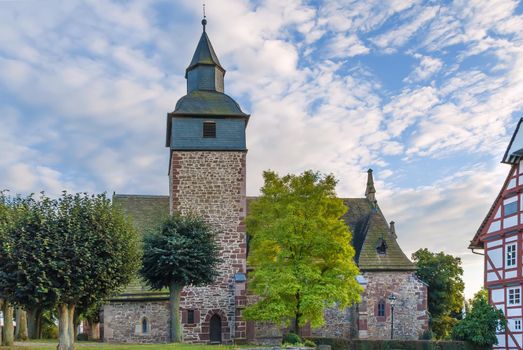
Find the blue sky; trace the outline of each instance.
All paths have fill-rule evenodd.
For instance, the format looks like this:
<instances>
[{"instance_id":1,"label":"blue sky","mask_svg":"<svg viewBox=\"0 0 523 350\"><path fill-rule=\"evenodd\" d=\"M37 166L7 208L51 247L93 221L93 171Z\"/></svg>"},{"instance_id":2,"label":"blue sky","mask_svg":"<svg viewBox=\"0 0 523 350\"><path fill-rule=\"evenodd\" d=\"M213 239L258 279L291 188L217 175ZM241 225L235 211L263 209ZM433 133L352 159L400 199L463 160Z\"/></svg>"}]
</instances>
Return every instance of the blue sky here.
<instances>
[{"instance_id":1,"label":"blue sky","mask_svg":"<svg viewBox=\"0 0 523 350\"><path fill-rule=\"evenodd\" d=\"M388 219L396 221L399 241L408 255L422 246L463 257L468 297L482 285L482 259L465 249L496 195L509 168L498 163L518 119L523 116L523 5L511 0L456 1L382 0L370 1L277 1L207 0L208 33L226 73L226 92L235 98L252 117L248 127L248 193L255 196L261 184L261 172L269 168L284 173L314 169L335 174L339 180L338 194L347 198L364 195L366 170L373 167L377 184L377 198ZM0 187L23 193L45 191L57 195L61 190L147 194L167 194L168 151L164 146L166 115L185 92L184 71L189 62L201 32L201 1L32 1L0 1Z\"/></svg>"}]
</instances>

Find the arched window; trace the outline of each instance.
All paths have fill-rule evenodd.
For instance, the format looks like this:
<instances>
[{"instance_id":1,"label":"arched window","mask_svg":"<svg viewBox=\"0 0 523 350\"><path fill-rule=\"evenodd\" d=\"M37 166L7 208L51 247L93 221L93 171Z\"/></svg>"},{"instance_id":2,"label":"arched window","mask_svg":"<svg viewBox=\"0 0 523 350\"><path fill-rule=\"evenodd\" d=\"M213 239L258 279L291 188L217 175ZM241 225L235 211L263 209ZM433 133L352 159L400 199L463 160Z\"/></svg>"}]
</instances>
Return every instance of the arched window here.
<instances>
[{"instance_id":1,"label":"arched window","mask_svg":"<svg viewBox=\"0 0 523 350\"><path fill-rule=\"evenodd\" d=\"M383 299L379 301L378 306L378 311L377 316L382 317L386 316L385 315L385 302Z\"/></svg>"},{"instance_id":2,"label":"arched window","mask_svg":"<svg viewBox=\"0 0 523 350\"><path fill-rule=\"evenodd\" d=\"M145 317L142 318L141 326L142 334L147 334L149 330L149 323L147 318Z\"/></svg>"}]
</instances>

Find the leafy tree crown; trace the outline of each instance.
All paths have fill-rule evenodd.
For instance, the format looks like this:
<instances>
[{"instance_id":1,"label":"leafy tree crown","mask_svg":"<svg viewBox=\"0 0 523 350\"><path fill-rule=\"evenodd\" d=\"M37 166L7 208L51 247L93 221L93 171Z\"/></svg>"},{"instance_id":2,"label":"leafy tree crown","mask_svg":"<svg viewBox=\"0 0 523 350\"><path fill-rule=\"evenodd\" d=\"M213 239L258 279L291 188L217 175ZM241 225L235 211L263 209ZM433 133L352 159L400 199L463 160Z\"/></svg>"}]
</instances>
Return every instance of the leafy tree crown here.
<instances>
[{"instance_id":1,"label":"leafy tree crown","mask_svg":"<svg viewBox=\"0 0 523 350\"><path fill-rule=\"evenodd\" d=\"M146 235L144 239L144 250L141 274L148 285L155 289L168 288L173 282L183 286L188 285L198 286L212 283L218 274L217 267L221 260L219 256L219 247L215 239L215 235L210 226L200 218L194 215L184 216L176 214L164 221L159 229Z\"/></svg>"}]
</instances>

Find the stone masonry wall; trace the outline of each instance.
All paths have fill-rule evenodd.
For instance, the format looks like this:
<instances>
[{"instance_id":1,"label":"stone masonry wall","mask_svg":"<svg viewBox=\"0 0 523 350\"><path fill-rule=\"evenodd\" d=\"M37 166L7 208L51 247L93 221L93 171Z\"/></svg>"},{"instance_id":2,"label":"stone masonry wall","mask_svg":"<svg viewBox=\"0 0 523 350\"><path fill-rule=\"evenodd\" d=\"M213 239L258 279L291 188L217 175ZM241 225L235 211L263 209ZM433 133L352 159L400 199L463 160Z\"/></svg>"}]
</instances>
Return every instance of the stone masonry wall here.
<instances>
[{"instance_id":1,"label":"stone masonry wall","mask_svg":"<svg viewBox=\"0 0 523 350\"><path fill-rule=\"evenodd\" d=\"M142 343L156 343L168 341L169 307L168 301L134 301L132 302L114 302L104 305L103 312L103 340L109 342ZM146 333L142 333L142 319L146 317L148 324L148 329Z\"/></svg>"},{"instance_id":2,"label":"stone masonry wall","mask_svg":"<svg viewBox=\"0 0 523 350\"><path fill-rule=\"evenodd\" d=\"M411 272L386 271L382 272L364 272L363 275L368 282L367 286L362 296L362 302L359 306L359 322L360 338L379 339L390 339L391 333L391 310L388 296L393 292L397 299L394 308L394 339L418 339L428 327L427 298L427 287ZM378 304L380 300L385 300L385 317L378 316Z\"/></svg>"},{"instance_id":3,"label":"stone masonry wall","mask_svg":"<svg viewBox=\"0 0 523 350\"><path fill-rule=\"evenodd\" d=\"M184 324L184 342L204 343L209 341L209 320L215 314L219 314L222 321L222 342L228 343L235 339L245 339L246 324L241 318L241 310L245 305L245 282L235 282L234 277L235 273L246 273L246 240L244 219L246 214L245 179L246 161L246 152L236 151L173 151L171 156L170 185L171 210L185 214L193 213L200 216L215 229L220 248L220 254L223 260L218 269L219 275L214 284L206 287L187 287L182 291L181 310L195 310L195 324Z\"/></svg>"},{"instance_id":4,"label":"stone masonry wall","mask_svg":"<svg viewBox=\"0 0 523 350\"><path fill-rule=\"evenodd\" d=\"M321 328L313 329L311 331L311 335L317 337L325 337L348 338L353 338L355 330L355 322L356 318L354 314L357 307L353 306L341 310L335 307L325 309L324 313L325 323Z\"/></svg>"}]
</instances>

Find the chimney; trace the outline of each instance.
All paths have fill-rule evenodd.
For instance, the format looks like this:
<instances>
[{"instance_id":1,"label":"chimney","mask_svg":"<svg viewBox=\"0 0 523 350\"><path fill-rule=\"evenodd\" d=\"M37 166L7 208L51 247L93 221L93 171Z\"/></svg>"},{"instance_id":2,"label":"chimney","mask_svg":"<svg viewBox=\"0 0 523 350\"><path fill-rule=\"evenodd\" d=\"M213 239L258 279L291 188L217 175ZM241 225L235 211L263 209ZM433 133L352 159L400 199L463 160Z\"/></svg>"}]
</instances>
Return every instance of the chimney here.
<instances>
[{"instance_id":1,"label":"chimney","mask_svg":"<svg viewBox=\"0 0 523 350\"><path fill-rule=\"evenodd\" d=\"M376 191L374 185L373 175L373 171L374 170L370 169L367 171L368 175L366 189L365 195L367 199L373 203L376 201L375 195Z\"/></svg>"}]
</instances>

